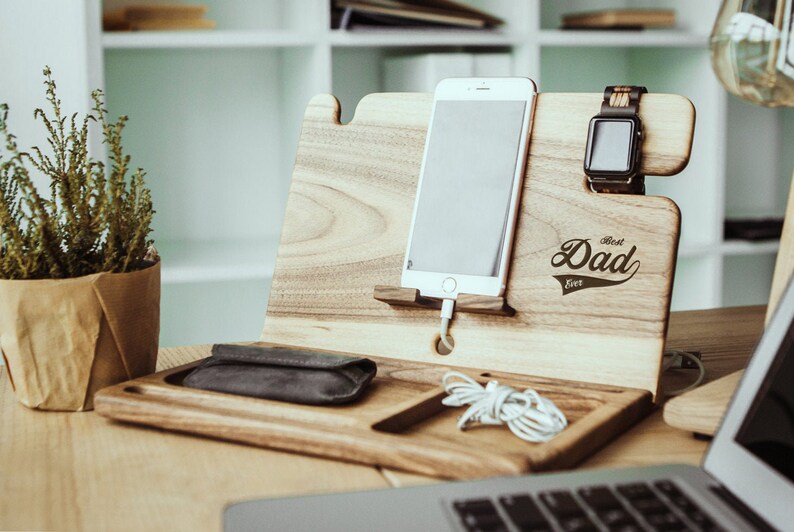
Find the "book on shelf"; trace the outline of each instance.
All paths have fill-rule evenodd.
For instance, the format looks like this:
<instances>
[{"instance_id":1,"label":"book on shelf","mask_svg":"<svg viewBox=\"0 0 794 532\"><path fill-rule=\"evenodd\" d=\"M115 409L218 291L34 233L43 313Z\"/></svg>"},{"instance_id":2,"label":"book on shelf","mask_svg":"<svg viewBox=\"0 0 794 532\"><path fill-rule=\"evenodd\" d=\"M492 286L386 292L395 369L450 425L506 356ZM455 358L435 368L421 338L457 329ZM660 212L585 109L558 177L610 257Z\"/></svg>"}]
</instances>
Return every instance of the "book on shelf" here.
<instances>
[{"instance_id":1,"label":"book on shelf","mask_svg":"<svg viewBox=\"0 0 794 532\"><path fill-rule=\"evenodd\" d=\"M611 9L599 11L567 14L562 16L562 29L633 29L656 28L667 28L675 26L676 15L674 10L670 9Z\"/></svg>"},{"instance_id":2,"label":"book on shelf","mask_svg":"<svg viewBox=\"0 0 794 532\"><path fill-rule=\"evenodd\" d=\"M724 239L729 240L744 240L755 241L779 239L781 237L783 224L783 218L770 217L768 218L749 218L727 219L724 222Z\"/></svg>"},{"instance_id":3,"label":"book on shelf","mask_svg":"<svg viewBox=\"0 0 794 532\"><path fill-rule=\"evenodd\" d=\"M499 18L461 3L449 0L333 0L334 14L332 27L340 29L350 29L354 27L368 26L385 27L392 26L405 27L422 26L473 29L485 29L494 27L504 23Z\"/></svg>"},{"instance_id":4,"label":"book on shelf","mask_svg":"<svg viewBox=\"0 0 794 532\"><path fill-rule=\"evenodd\" d=\"M202 4L134 4L103 13L103 27L105 31L131 31L166 30L211 29L215 27L215 21L204 19L209 7Z\"/></svg>"},{"instance_id":5,"label":"book on shelf","mask_svg":"<svg viewBox=\"0 0 794 532\"><path fill-rule=\"evenodd\" d=\"M492 77L511 76L512 60L508 53L429 53L425 54L396 57L386 59L383 64L383 78L385 90L399 92L433 92L438 82L442 79L450 77Z\"/></svg>"}]
</instances>

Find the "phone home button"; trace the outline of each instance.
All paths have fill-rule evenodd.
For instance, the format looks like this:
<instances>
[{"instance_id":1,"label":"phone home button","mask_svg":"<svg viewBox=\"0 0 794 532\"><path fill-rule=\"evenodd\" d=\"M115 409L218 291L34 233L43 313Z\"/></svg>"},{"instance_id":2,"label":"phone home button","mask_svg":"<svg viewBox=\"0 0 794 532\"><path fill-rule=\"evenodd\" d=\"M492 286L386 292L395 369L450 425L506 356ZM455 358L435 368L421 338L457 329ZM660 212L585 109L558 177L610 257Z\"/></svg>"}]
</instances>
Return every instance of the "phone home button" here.
<instances>
[{"instance_id":1,"label":"phone home button","mask_svg":"<svg viewBox=\"0 0 794 532\"><path fill-rule=\"evenodd\" d=\"M442 290L446 293L451 293L455 291L457 284L454 278L448 277L442 283Z\"/></svg>"}]
</instances>

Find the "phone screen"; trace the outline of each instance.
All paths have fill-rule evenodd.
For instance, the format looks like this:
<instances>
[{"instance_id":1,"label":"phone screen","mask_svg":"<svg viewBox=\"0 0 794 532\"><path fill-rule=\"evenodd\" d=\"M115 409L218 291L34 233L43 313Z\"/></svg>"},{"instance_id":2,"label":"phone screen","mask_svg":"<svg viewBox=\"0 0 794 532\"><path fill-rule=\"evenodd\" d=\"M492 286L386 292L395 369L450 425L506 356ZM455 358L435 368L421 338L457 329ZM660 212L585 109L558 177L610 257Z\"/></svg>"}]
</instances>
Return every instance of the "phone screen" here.
<instances>
[{"instance_id":1,"label":"phone screen","mask_svg":"<svg viewBox=\"0 0 794 532\"><path fill-rule=\"evenodd\" d=\"M438 100L436 104L426 151L425 162L407 264L409 270L494 277L498 275L518 157L526 101L474 100Z\"/></svg>"}]
</instances>

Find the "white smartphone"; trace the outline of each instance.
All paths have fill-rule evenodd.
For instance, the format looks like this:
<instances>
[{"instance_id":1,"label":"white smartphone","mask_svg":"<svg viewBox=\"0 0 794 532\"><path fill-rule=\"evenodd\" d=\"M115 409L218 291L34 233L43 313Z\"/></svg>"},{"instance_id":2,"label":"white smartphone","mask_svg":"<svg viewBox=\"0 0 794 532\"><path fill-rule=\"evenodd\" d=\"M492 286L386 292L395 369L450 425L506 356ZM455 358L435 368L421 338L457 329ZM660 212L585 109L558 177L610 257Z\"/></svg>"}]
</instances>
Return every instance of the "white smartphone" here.
<instances>
[{"instance_id":1,"label":"white smartphone","mask_svg":"<svg viewBox=\"0 0 794 532\"><path fill-rule=\"evenodd\" d=\"M498 296L504 293L537 92L535 83L527 78L450 78L441 81L436 87L432 112L418 184L410 233L401 278L401 286L419 289L422 295L455 300L460 293Z\"/></svg>"}]
</instances>

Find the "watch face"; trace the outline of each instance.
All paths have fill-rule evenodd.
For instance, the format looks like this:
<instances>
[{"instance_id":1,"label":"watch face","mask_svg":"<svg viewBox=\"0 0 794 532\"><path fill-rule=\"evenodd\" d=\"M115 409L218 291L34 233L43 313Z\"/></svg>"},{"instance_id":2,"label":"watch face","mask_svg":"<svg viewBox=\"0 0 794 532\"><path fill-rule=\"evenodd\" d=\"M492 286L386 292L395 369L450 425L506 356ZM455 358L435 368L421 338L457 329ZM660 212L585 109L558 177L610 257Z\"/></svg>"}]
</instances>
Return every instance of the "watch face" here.
<instances>
[{"instance_id":1,"label":"watch face","mask_svg":"<svg viewBox=\"0 0 794 532\"><path fill-rule=\"evenodd\" d=\"M637 122L632 118L602 118L596 117L591 120L584 165L585 172L589 175L594 175L598 177L607 177L614 176L619 177L630 176L635 173L635 160Z\"/></svg>"}]
</instances>

